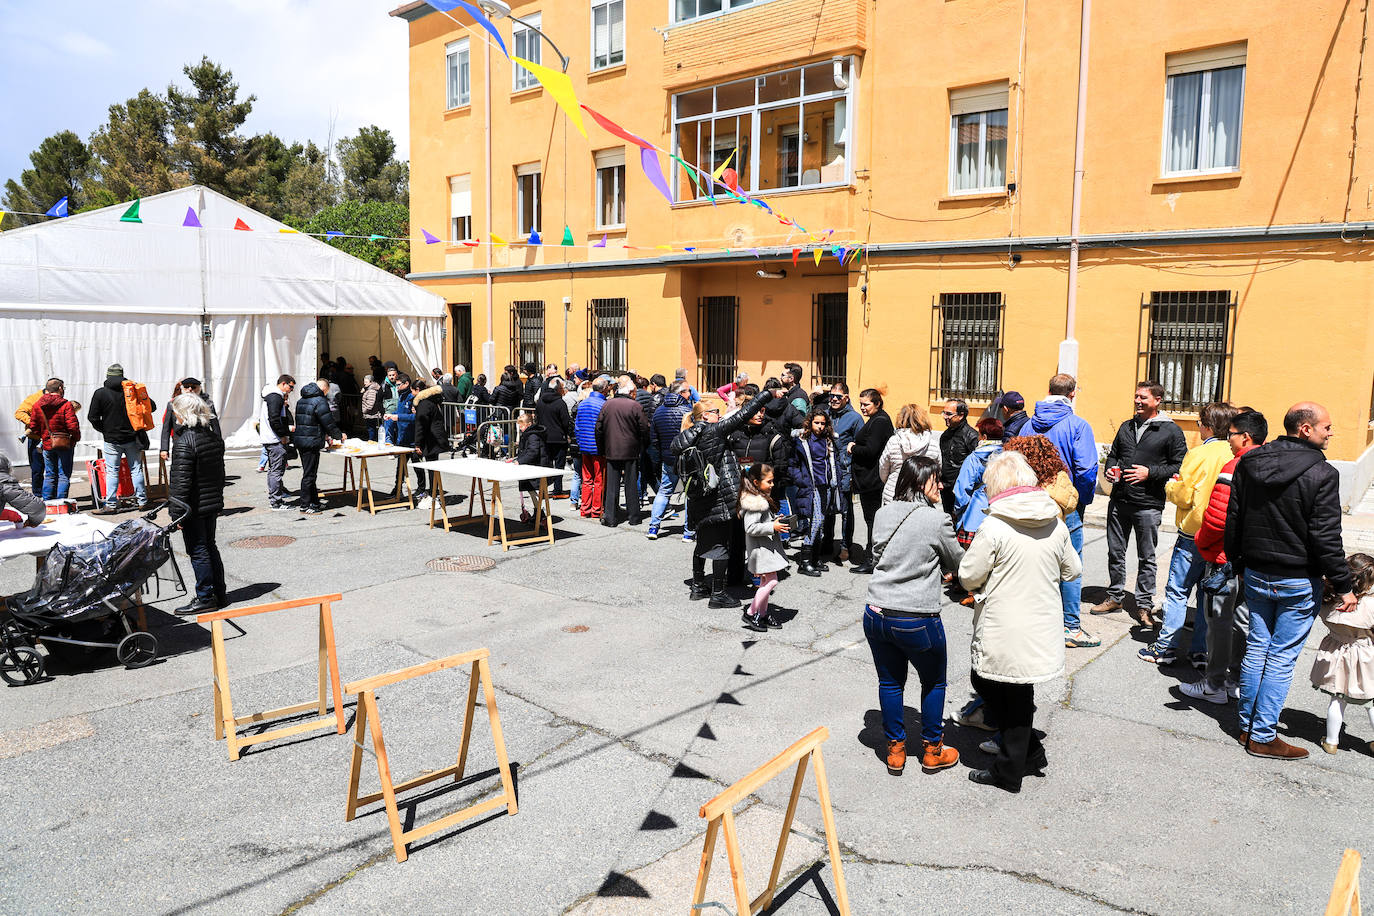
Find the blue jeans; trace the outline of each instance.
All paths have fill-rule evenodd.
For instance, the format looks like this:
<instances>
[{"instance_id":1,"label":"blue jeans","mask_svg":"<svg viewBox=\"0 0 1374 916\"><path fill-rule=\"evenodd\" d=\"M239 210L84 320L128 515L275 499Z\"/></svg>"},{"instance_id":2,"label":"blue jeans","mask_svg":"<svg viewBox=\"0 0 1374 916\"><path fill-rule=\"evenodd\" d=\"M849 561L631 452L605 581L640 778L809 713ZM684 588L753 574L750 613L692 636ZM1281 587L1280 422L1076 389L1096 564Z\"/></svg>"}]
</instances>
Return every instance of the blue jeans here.
<instances>
[{"instance_id":1,"label":"blue jeans","mask_svg":"<svg viewBox=\"0 0 1374 916\"><path fill-rule=\"evenodd\" d=\"M1072 581L1060 583L1061 599L1063 610L1064 629L1070 632L1079 630L1082 586L1082 575ZM1065 517L1065 524L1069 531L1072 545L1077 552L1081 561L1083 550L1083 525L1080 513L1076 510Z\"/></svg>"},{"instance_id":2,"label":"blue jeans","mask_svg":"<svg viewBox=\"0 0 1374 916\"><path fill-rule=\"evenodd\" d=\"M118 500L117 496L120 464L121 460L127 461L138 504L145 505L148 501L142 450L137 442L133 442L118 444L105 441L103 445L103 453L106 469L106 484L105 505L112 508L117 506Z\"/></svg>"},{"instance_id":3,"label":"blue jeans","mask_svg":"<svg viewBox=\"0 0 1374 916\"><path fill-rule=\"evenodd\" d=\"M649 524L651 528L657 528L668 509L670 499L678 484L679 478L674 464L665 461L662 465L662 472L655 498L652 507ZM692 528L684 513L684 535L692 534Z\"/></svg>"},{"instance_id":4,"label":"blue jeans","mask_svg":"<svg viewBox=\"0 0 1374 916\"><path fill-rule=\"evenodd\" d=\"M44 471L42 495L45 500L66 498L68 494L70 477L73 465L74 448L53 448L44 453Z\"/></svg>"},{"instance_id":5,"label":"blue jeans","mask_svg":"<svg viewBox=\"0 0 1374 916\"><path fill-rule=\"evenodd\" d=\"M1179 532L1172 552L1165 592L1164 619L1156 641L1159 645L1175 650L1181 649L1182 633L1186 620L1188 595L1199 583L1205 571L1206 562L1198 551L1193 537ZM1198 589L1199 611L1195 616L1193 633L1189 653L1205 653L1208 620L1202 610L1202 591Z\"/></svg>"},{"instance_id":6,"label":"blue jeans","mask_svg":"<svg viewBox=\"0 0 1374 916\"><path fill-rule=\"evenodd\" d=\"M193 514L186 517L181 526L185 548L194 571L196 598L203 600L223 599L227 592L223 565L215 540L217 516L198 516Z\"/></svg>"},{"instance_id":7,"label":"blue jeans","mask_svg":"<svg viewBox=\"0 0 1374 916\"><path fill-rule=\"evenodd\" d=\"M45 459L41 441L30 438L25 438L31 476L31 491L36 495L42 492L45 470Z\"/></svg>"},{"instance_id":8,"label":"blue jeans","mask_svg":"<svg viewBox=\"0 0 1374 916\"><path fill-rule=\"evenodd\" d=\"M1290 688L1296 661L1312 627L1318 611L1322 586L1322 579L1286 578L1248 570L1244 573L1244 594L1250 610L1250 627L1241 673L1238 715L1241 732L1257 743L1265 743L1276 738L1276 726Z\"/></svg>"},{"instance_id":9,"label":"blue jeans","mask_svg":"<svg viewBox=\"0 0 1374 916\"><path fill-rule=\"evenodd\" d=\"M908 674L908 664L916 669L921 685L922 741L937 743L942 740L947 658L945 631L940 616L912 618L887 617L866 606L863 621L864 631L872 654L879 681L879 702L885 736L890 741L905 740L904 709L904 689Z\"/></svg>"},{"instance_id":10,"label":"blue jeans","mask_svg":"<svg viewBox=\"0 0 1374 916\"><path fill-rule=\"evenodd\" d=\"M572 457L571 463L572 475L572 480L570 488L569 501L570 505L574 507L580 506L581 486L581 456L579 452L578 454Z\"/></svg>"}]
</instances>

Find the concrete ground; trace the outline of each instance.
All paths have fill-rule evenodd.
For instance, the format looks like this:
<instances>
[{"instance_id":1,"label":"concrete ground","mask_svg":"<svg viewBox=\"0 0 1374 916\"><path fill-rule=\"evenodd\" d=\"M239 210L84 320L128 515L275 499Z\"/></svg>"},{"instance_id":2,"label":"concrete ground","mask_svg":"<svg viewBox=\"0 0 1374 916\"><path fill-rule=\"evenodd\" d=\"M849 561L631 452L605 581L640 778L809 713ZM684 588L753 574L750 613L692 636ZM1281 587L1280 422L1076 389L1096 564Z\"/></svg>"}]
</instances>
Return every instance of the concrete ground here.
<instances>
[{"instance_id":1,"label":"concrete ground","mask_svg":"<svg viewBox=\"0 0 1374 916\"><path fill-rule=\"evenodd\" d=\"M1198 706L1181 698L1176 685L1195 676L1187 667L1158 669L1134 657L1146 638L1120 613L1086 621L1103 647L1069 651L1070 675L1036 689L1051 767L1016 797L966 780L986 733L949 724L945 739L964 755L957 768L927 776L913 762L901 778L886 773L874 672L859 620L867 580L836 566L821 579L787 578L774 593L785 628L760 635L741 629L737 611L713 611L685 597L689 550L672 521L665 539L649 543L640 528L611 529L559 514L556 545L499 551L472 530L429 530L415 510L361 515L337 496L325 516L270 513L252 461L237 461L219 539L236 605L341 592L334 614L343 680L356 679L485 645L490 649L500 715L517 783L519 814L494 814L419 842L398 865L380 804L344 822L350 739L325 731L250 748L236 763L212 736L208 629L160 610L149 614L165 657L141 671L103 665L0 693L0 821L7 825L0 862L0 912L294 912L576 914L687 913L705 827L697 811L704 802L819 724L831 730L824 750L852 912L1191 913L1315 912L1323 907L1344 847L1374 848L1365 799L1374 783L1373 729L1356 709L1337 756L1318 748L1325 705L1305 680L1320 624L1299 667L1280 733L1314 753L1306 762L1281 763L1248 757L1236 746L1234 707ZM244 619L227 643L234 702L240 712L299 702L314 690L315 621L306 609ZM389 759L397 780L453 763L467 675L447 671L379 691ZM812 776L808 775L788 848L778 914L837 913ZM437 783L404 797L402 816L417 825L500 791L488 726L479 713L466 781ZM754 895L765 883L791 782L784 775L737 808L745 877ZM951 603L945 613L950 649L948 714L967 697L970 611ZM1103 531L1087 531L1087 598L1099 599L1106 575ZM734 913L723 844L718 844L707 899ZM427 561L466 553L496 560L482 573L429 572ZM33 566L17 560L0 567L0 594L27 588ZM296 538L286 547L249 550L233 542L267 534ZM364 791L377 787L374 760L364 758ZM908 729L919 729L915 694L908 701ZM1173 544L1161 538L1161 565Z\"/></svg>"}]
</instances>

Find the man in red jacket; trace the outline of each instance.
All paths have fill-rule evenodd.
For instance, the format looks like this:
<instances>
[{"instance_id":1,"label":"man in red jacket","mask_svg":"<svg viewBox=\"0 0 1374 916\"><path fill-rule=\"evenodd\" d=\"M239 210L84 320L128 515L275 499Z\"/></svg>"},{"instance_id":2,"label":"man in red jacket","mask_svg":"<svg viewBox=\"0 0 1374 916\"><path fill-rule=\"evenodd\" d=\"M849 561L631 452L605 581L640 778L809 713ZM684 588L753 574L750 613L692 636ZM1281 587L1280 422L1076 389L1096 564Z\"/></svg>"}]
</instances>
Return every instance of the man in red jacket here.
<instances>
[{"instance_id":1,"label":"man in red jacket","mask_svg":"<svg viewBox=\"0 0 1374 916\"><path fill-rule=\"evenodd\" d=\"M1195 543L1208 566L1198 590L1209 628L1206 639L1207 661L1204 676L1194 683L1180 685L1181 692L1187 697L1221 705L1238 696L1239 669L1248 632L1249 616L1243 593L1224 552L1224 534L1233 472L1241 457L1266 441L1268 432L1267 420L1260 412L1243 407L1225 433L1234 457L1222 469L1212 490ZM1204 587L1216 581L1215 590Z\"/></svg>"}]
</instances>

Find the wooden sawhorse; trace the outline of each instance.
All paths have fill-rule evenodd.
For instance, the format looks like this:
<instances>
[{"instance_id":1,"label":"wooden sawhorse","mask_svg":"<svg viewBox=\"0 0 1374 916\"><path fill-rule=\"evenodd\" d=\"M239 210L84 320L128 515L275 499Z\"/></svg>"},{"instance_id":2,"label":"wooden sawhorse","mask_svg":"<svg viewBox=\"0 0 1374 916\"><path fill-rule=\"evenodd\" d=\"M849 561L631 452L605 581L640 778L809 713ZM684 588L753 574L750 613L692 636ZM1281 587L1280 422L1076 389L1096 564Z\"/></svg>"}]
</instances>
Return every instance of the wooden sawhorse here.
<instances>
[{"instance_id":1,"label":"wooden sawhorse","mask_svg":"<svg viewBox=\"0 0 1374 916\"><path fill-rule=\"evenodd\" d=\"M482 648L353 682L345 687L347 694L358 694L345 821L353 821L359 807L384 799L396 860L403 863L408 857L407 844L504 805L511 816L517 814L517 802L488 663L489 650ZM449 668L454 668L471 663L471 672L458 759L456 765L393 784L376 699L376 690L382 687ZM424 785L451 775L457 783L464 775L477 700L479 680L482 686L496 752L503 790L501 794L407 831L402 829L396 796L397 792ZM366 795L359 795L362 755L367 749L363 743L363 728L368 729L382 790Z\"/></svg>"},{"instance_id":2,"label":"wooden sawhorse","mask_svg":"<svg viewBox=\"0 0 1374 916\"><path fill-rule=\"evenodd\" d=\"M341 600L340 593L207 613L196 616L197 623L211 623L215 738L227 740L230 760L238 760L243 747L334 726L339 734L346 732L340 708L342 694L335 645L330 603ZM318 700L235 718L232 706L223 628L225 620L305 606L319 606ZM315 709L317 716L303 722L247 737L238 734L239 726L295 715ZM333 712L328 712L327 687L333 687Z\"/></svg>"},{"instance_id":3,"label":"wooden sawhorse","mask_svg":"<svg viewBox=\"0 0 1374 916\"><path fill-rule=\"evenodd\" d=\"M441 520L446 531L473 523L488 522L488 546L499 541L506 552L510 547L542 542L552 544L555 539L552 518L552 507L547 478L539 478L539 492L532 495L534 510L532 535L512 540L508 535L501 493L501 480L490 480L491 493L489 502L486 490L487 481L472 477L467 513L455 519L449 517L445 501L446 495L441 482L441 472L431 471L431 500L429 526L433 527ZM478 516L473 510L480 503L483 512Z\"/></svg>"},{"instance_id":4,"label":"wooden sawhorse","mask_svg":"<svg viewBox=\"0 0 1374 916\"><path fill-rule=\"evenodd\" d=\"M702 806L699 816L710 819L692 901L694 916L699 912L696 905L703 903L711 867L717 832L723 829L734 892L739 916L750 916L772 905L789 835L808 761L814 765L818 797L824 823L828 851L833 873L838 908L841 916L849 916L850 912L821 746L829 738L828 729L821 726ZM763 894L751 902L745 886L741 853L734 820L733 807L795 762L797 766L768 885Z\"/></svg>"},{"instance_id":5,"label":"wooden sawhorse","mask_svg":"<svg viewBox=\"0 0 1374 916\"><path fill-rule=\"evenodd\" d=\"M363 511L365 497L368 510L374 516L379 509L386 509L404 505L408 508L414 509L414 494L406 473L408 465L408 452L399 452L394 455L357 456L360 465L357 486L357 511ZM368 457L395 457L397 461L395 496L386 502L377 502L374 497L368 463Z\"/></svg>"},{"instance_id":6,"label":"wooden sawhorse","mask_svg":"<svg viewBox=\"0 0 1374 916\"><path fill-rule=\"evenodd\" d=\"M1353 849L1346 849L1325 911L1325 916L1360 916L1360 898L1359 875L1361 868L1361 854Z\"/></svg>"}]
</instances>

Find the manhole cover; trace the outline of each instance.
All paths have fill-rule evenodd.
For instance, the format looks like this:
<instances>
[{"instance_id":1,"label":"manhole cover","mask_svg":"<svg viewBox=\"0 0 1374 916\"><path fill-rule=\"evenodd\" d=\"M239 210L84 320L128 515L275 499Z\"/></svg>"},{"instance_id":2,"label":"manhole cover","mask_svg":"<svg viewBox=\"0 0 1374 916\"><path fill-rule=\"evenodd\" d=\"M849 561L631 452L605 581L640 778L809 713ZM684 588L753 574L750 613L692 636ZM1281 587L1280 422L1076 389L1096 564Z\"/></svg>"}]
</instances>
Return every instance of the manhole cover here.
<instances>
[{"instance_id":1,"label":"manhole cover","mask_svg":"<svg viewBox=\"0 0 1374 916\"><path fill-rule=\"evenodd\" d=\"M443 572L479 572L493 569L496 562L491 558L477 555L461 555L457 556L436 558L425 564L430 571Z\"/></svg>"},{"instance_id":2,"label":"manhole cover","mask_svg":"<svg viewBox=\"0 0 1374 916\"><path fill-rule=\"evenodd\" d=\"M230 546L243 549L279 548L294 543L296 538L282 535L268 535L244 538L231 542Z\"/></svg>"},{"instance_id":3,"label":"manhole cover","mask_svg":"<svg viewBox=\"0 0 1374 916\"><path fill-rule=\"evenodd\" d=\"M562 628L563 632L574 633L580 633L589 631L589 627L585 625L570 625Z\"/></svg>"}]
</instances>

